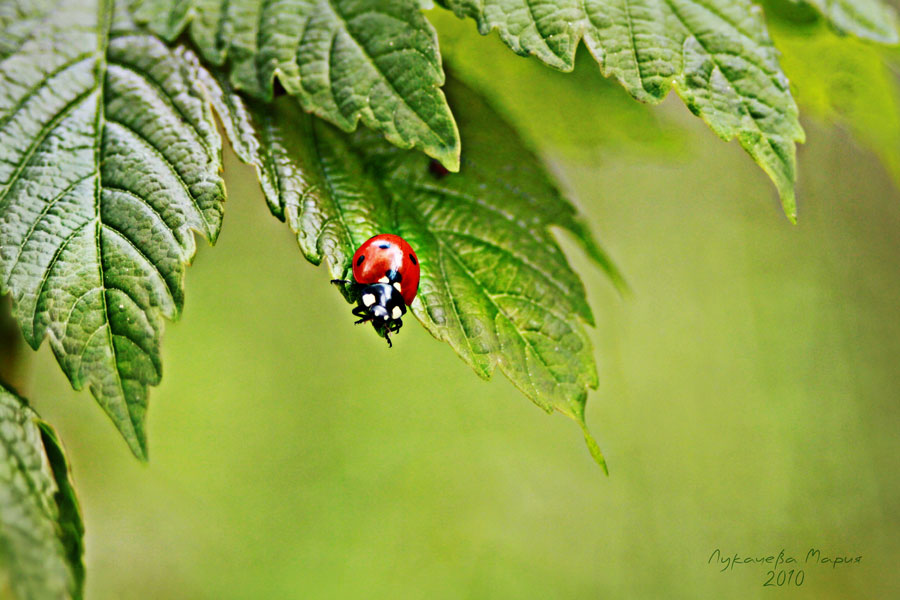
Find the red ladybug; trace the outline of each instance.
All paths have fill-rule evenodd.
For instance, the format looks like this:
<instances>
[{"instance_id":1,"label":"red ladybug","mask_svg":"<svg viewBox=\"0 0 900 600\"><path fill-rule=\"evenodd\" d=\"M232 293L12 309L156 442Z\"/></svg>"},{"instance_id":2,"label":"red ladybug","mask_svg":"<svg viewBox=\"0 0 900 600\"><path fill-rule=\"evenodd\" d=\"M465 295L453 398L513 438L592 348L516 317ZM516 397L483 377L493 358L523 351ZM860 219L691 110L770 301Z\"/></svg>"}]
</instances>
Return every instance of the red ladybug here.
<instances>
[{"instance_id":1,"label":"red ladybug","mask_svg":"<svg viewBox=\"0 0 900 600\"><path fill-rule=\"evenodd\" d=\"M352 259L352 270L354 281L332 280L334 284L350 284L351 296L356 298L357 304L352 313L360 318L356 323L371 322L376 330L384 336L391 345L389 333L399 331L407 305L411 304L416 295L420 276L420 267L414 250L403 238L391 234L379 234L364 242L355 252Z\"/></svg>"}]
</instances>

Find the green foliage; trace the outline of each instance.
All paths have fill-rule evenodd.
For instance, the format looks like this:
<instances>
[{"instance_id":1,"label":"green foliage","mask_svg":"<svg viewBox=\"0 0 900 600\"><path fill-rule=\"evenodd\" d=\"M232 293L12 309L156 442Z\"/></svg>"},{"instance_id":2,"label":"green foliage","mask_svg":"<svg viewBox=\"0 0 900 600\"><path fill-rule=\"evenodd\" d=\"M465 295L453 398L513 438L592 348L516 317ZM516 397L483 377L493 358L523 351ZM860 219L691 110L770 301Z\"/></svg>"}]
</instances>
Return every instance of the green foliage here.
<instances>
[{"instance_id":1,"label":"green foliage","mask_svg":"<svg viewBox=\"0 0 900 600\"><path fill-rule=\"evenodd\" d=\"M256 166L270 209L296 232L303 253L313 264L327 260L335 277L346 276L348 258L360 241L380 231L397 231L416 245L424 267L421 294L411 310L434 336L447 342L483 377L498 367L535 402L583 421L584 398L597 379L581 322L592 322L582 286L547 229L552 225L570 231L616 284L623 281L518 133L461 84L448 84L459 132L442 89L444 77L435 31L414 0L92 0L3 0L0 19L0 293L12 295L15 316L27 342L36 349L46 337L74 388L89 387L138 457L146 458L145 416L148 386L159 383L162 318L176 319L183 305L184 270L195 252L194 230L215 241L223 214L221 146L210 104L214 104L239 155ZM444 0L457 15L475 17L483 34L495 28L508 47L562 70L573 70L582 39L601 67L639 101L658 102L672 89L724 139L737 138L777 184L788 217L794 218L795 142L803 138L793 98L758 8L748 0L640 0L636 3L564 2L533 5L520 0ZM873 53L854 41L859 60L846 69L832 68L834 37L799 38L783 35L798 89L825 113L842 115L872 145L898 147L896 86ZM457 47L451 53L463 76L495 95L508 86L533 97L525 110L498 98L499 109L526 123L524 137L533 143L574 128L595 142L587 114L608 109L645 123L648 110L631 102L628 111L596 70L575 77L563 111L559 99L517 85L537 65ZM836 29L871 39L891 42L897 36L893 13L876 0L816 4ZM412 148L423 151L460 175L445 174ZM666 137L661 128L652 127L635 137ZM436 15L444 33L460 27ZM812 11L808 6L781 4L782 10ZM896 152L881 153L899 171ZM460 131L469 147L460 161ZM350 136L360 120L370 129ZM851 73L833 82L831 72ZM550 81L560 74L540 71Z\"/></svg>"},{"instance_id":2,"label":"green foliage","mask_svg":"<svg viewBox=\"0 0 900 600\"><path fill-rule=\"evenodd\" d=\"M804 140L793 98L765 27L759 7L746 0L715 0L705 3L694 0L648 0L613 2L567 0L533 6L526 0L503 0L487 4L472 0L442 0L457 16L475 18L483 35L496 28L504 42L518 54L535 56L552 67L567 71L574 69L576 48L582 39L601 67L604 75L615 77L638 101L660 102L673 87L692 111L703 119L724 141L737 137L743 148L760 164L778 188L786 214L793 220L797 215L794 195L795 167L795 142Z\"/></svg>"},{"instance_id":3,"label":"green foliage","mask_svg":"<svg viewBox=\"0 0 900 600\"><path fill-rule=\"evenodd\" d=\"M838 32L854 35L866 39L887 44L897 44L900 40L897 17L896 13L893 8L881 0L807 0L809 4L815 7Z\"/></svg>"},{"instance_id":4,"label":"green foliage","mask_svg":"<svg viewBox=\"0 0 900 600\"><path fill-rule=\"evenodd\" d=\"M288 93L297 97L305 109L351 132L359 121L384 135L389 141L405 148L416 147L441 161L450 171L458 170L460 147L457 129L440 87L445 82L435 33L413 0L285 0L278 2L261 2L257 0L139 0L133 4L138 21L147 22L152 30L172 42L189 22L191 37L203 57L210 64L221 67L227 59L234 88L262 100L272 100L275 77Z\"/></svg>"},{"instance_id":5,"label":"green foliage","mask_svg":"<svg viewBox=\"0 0 900 600\"><path fill-rule=\"evenodd\" d=\"M525 59L512 53L496 36L480 36L468 22L458 19L449 11L436 9L426 15L437 29L445 65L456 77L478 88L499 112L505 115L532 147L581 160L596 158L604 153L653 152L671 156L684 148L685 131L668 112L637 102L615 81L603 77L589 53L583 48L576 54L574 72L566 73L549 68L537 61Z\"/></svg>"},{"instance_id":6,"label":"green foliage","mask_svg":"<svg viewBox=\"0 0 900 600\"><path fill-rule=\"evenodd\" d=\"M15 316L28 343L36 349L46 335L57 358L76 390L87 384L138 457L146 457L145 416L148 386L160 380L159 340L163 317L177 318L183 303L183 270L195 252L192 228L215 240L221 223L224 197L220 158L221 145L208 104L193 75L194 61L188 52L169 49L155 37L130 33L127 21L118 20L111 27L108 3L86 6L79 0L37 3L23 0L16 8L27 18L6 23L0 66L0 154L0 280L2 292L13 295Z\"/></svg>"},{"instance_id":7,"label":"green foliage","mask_svg":"<svg viewBox=\"0 0 900 600\"><path fill-rule=\"evenodd\" d=\"M891 57L881 48L861 41L839 37L819 22L803 23L775 13L770 20L772 33L777 45L784 53L782 63L791 80L798 102L806 114L828 122L846 125L859 142L873 151L884 164L896 183L900 186L900 89L895 70L900 61L894 59L895 67L891 66Z\"/></svg>"},{"instance_id":8,"label":"green foliage","mask_svg":"<svg viewBox=\"0 0 900 600\"><path fill-rule=\"evenodd\" d=\"M395 232L415 246L422 268L420 289L411 311L436 338L446 341L481 376L488 379L498 366L520 390L546 411L558 410L580 422L594 458L605 468L605 461L583 423L587 389L598 386L591 348L581 322L594 322L581 285L547 228L554 224L572 233L617 283L622 279L533 154L524 147L516 132L469 90L451 78L446 89L453 106L461 107L460 130L467 147L459 174L441 173L420 153L401 150L361 131L352 138L302 113L286 98L276 102L274 108L256 103L245 104L225 87L226 82L208 80L218 112L228 115L224 125L241 159L256 166L272 212L289 223L306 257L316 265L326 257L334 278L349 278L351 256L360 243L378 232Z\"/></svg>"},{"instance_id":9,"label":"green foliage","mask_svg":"<svg viewBox=\"0 0 900 600\"><path fill-rule=\"evenodd\" d=\"M73 490L64 453L52 428L38 417L25 401L0 385L0 597L14 599L60 599L81 597L84 583L83 554L83 527L78 503Z\"/></svg>"}]
</instances>

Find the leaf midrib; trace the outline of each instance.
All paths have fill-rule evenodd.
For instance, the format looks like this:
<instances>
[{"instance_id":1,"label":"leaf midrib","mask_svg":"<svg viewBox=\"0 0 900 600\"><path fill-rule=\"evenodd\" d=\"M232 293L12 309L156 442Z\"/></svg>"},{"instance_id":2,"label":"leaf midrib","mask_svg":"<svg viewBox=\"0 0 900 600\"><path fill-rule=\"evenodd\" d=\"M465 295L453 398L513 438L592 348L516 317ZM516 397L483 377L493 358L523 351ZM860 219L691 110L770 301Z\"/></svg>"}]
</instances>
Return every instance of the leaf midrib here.
<instances>
[{"instance_id":1,"label":"leaf midrib","mask_svg":"<svg viewBox=\"0 0 900 600\"><path fill-rule=\"evenodd\" d=\"M496 311L495 316L491 321L495 337L499 344L500 336L496 324L496 315L502 315L522 342L547 366L546 362L535 350L531 342L522 335L510 317L495 301L489 292L482 291L482 295L487 298ZM457 255L453 249L441 241L439 237L434 236L440 246L449 248L448 254L460 267L477 289L484 290L480 282ZM552 405L543 403L534 383L534 379L526 357L525 366L528 376L528 383L533 392L533 401L546 410L552 410ZM547 370L555 380L557 379L549 367ZM502 371L504 362L494 361L499 363Z\"/></svg>"},{"instance_id":2,"label":"leaf midrib","mask_svg":"<svg viewBox=\"0 0 900 600\"><path fill-rule=\"evenodd\" d=\"M102 195L102 170L101 153L106 124L105 105L104 95L105 95L109 33L113 7L113 0L101 0L99 4L98 34L98 56L102 57L97 72L96 88L99 92L95 128L96 135L94 153L96 181L95 194L95 242L99 281L102 288L100 295L102 301L104 324L107 334L108 347L111 353L116 387L121 396L127 416L126 422L130 438L126 438L129 445L140 452L140 458L146 458L145 452L140 443L135 422L128 401L119 369L118 351L115 346L110 319L109 307L106 295L107 286L102 248L102 215L101 211ZM83 352L88 348L85 344ZM123 423L120 418L117 423Z\"/></svg>"}]
</instances>

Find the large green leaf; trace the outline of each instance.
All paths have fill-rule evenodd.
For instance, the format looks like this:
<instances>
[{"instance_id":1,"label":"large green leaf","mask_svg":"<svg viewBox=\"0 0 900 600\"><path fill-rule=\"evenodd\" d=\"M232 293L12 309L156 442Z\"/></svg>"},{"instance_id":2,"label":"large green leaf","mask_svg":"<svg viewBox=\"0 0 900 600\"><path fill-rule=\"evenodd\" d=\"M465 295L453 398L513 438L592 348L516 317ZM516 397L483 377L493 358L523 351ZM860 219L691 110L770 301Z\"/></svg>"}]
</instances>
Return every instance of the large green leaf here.
<instances>
[{"instance_id":1,"label":"large green leaf","mask_svg":"<svg viewBox=\"0 0 900 600\"><path fill-rule=\"evenodd\" d=\"M358 244L377 232L395 232L415 246L422 269L420 289L411 311L436 338L444 340L482 377L489 378L497 366L532 400L547 411L558 410L579 422L594 457L605 468L603 457L583 422L587 390L598 385L590 343L581 323L593 321L582 284L547 228L556 225L572 233L617 282L619 275L589 234L570 203L565 200L535 156L522 143L515 131L468 89L450 79L446 90L459 116L461 133L467 145L459 174L449 174L418 153L400 150L362 131L352 138L298 110L285 98L268 107L251 103L247 109L238 96L223 89L228 82L206 80L239 156L256 166L272 211L291 225L307 258L317 264L326 257L334 278L348 277L350 258Z\"/></svg>"},{"instance_id":2,"label":"large green leaf","mask_svg":"<svg viewBox=\"0 0 900 600\"><path fill-rule=\"evenodd\" d=\"M475 18L483 35L496 28L504 42L518 54L535 56L550 66L567 71L572 70L578 42L583 39L605 75L615 77L635 98L647 102L660 102L673 87L692 111L703 119L723 140L737 138L744 149L760 164L776 185L788 218L795 219L795 142L804 140L796 107L758 7L748 0L567 0L537 3L527 0L441 0L459 16Z\"/></svg>"},{"instance_id":3,"label":"large green leaf","mask_svg":"<svg viewBox=\"0 0 900 600\"><path fill-rule=\"evenodd\" d=\"M455 122L440 87L444 81L436 34L413 0L283 0L267 2L260 0L135 0L133 9L138 19L170 42L190 23L190 36L205 60L220 67L227 59L234 88L260 99L271 100L276 77L286 91L297 97L305 109L351 132L359 122L383 134L391 142L405 148L416 147L441 161L450 171L458 170L460 146Z\"/></svg>"},{"instance_id":4,"label":"large green leaf","mask_svg":"<svg viewBox=\"0 0 900 600\"><path fill-rule=\"evenodd\" d=\"M148 386L157 384L160 377L159 341L163 317L176 318L183 303L183 270L196 250L192 228L214 241L221 223L225 187L220 177L220 142L210 108L195 75L196 61L184 50L171 50L153 36L135 34L127 21L113 22L111 2L19 0L5 5L15 17L4 19L0 47L0 286L13 297L15 315L27 342L36 349L46 335L57 358L76 390L87 384L138 457L146 457L145 416Z\"/></svg>"},{"instance_id":5,"label":"large green leaf","mask_svg":"<svg viewBox=\"0 0 900 600\"><path fill-rule=\"evenodd\" d=\"M78 503L74 493L65 456L52 428L38 417L25 401L0 385L0 597L14 599L60 599L81 597L84 579L83 556L83 526Z\"/></svg>"}]
</instances>

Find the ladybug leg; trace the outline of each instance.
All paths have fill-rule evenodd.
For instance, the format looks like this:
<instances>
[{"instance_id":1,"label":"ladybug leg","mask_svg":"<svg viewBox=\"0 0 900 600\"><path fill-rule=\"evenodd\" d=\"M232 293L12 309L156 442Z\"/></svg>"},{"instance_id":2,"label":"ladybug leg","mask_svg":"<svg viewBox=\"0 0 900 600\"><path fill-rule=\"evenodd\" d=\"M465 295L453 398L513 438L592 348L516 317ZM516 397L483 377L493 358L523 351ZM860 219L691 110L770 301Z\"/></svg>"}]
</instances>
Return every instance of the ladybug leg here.
<instances>
[{"instance_id":1,"label":"ladybug leg","mask_svg":"<svg viewBox=\"0 0 900 600\"><path fill-rule=\"evenodd\" d=\"M389 348L392 348L392 343L390 337L390 330L386 330L384 333L384 336L388 344Z\"/></svg>"},{"instance_id":2,"label":"ladybug leg","mask_svg":"<svg viewBox=\"0 0 900 600\"><path fill-rule=\"evenodd\" d=\"M334 279L330 281L330 283L338 285L343 284L348 284L352 283L352 282L348 280L338 279Z\"/></svg>"},{"instance_id":3,"label":"ladybug leg","mask_svg":"<svg viewBox=\"0 0 900 600\"><path fill-rule=\"evenodd\" d=\"M359 320L355 321L355 324L360 324L368 321L372 319L372 316L365 307L359 306L353 308L351 312L354 316L361 317Z\"/></svg>"}]
</instances>

